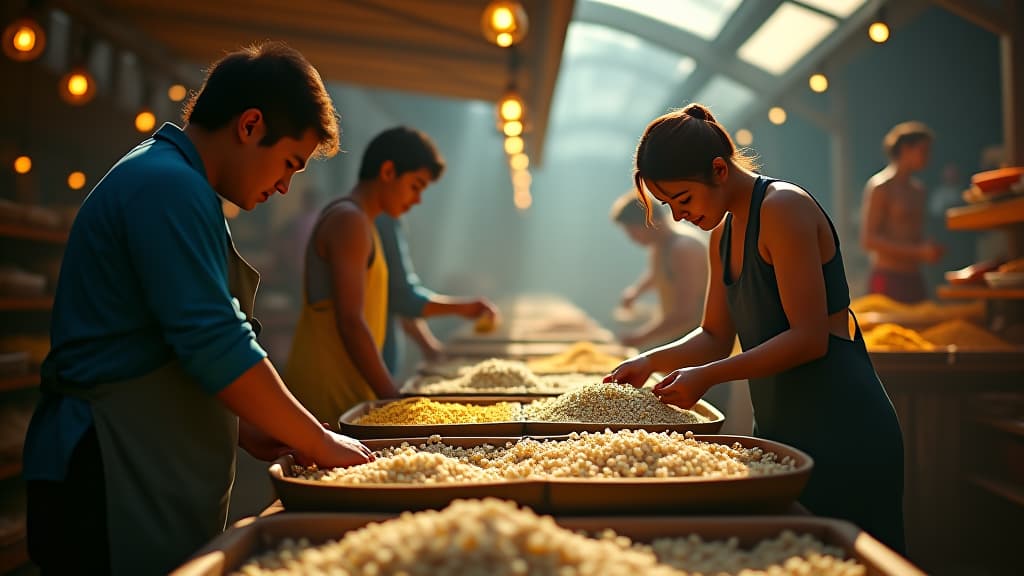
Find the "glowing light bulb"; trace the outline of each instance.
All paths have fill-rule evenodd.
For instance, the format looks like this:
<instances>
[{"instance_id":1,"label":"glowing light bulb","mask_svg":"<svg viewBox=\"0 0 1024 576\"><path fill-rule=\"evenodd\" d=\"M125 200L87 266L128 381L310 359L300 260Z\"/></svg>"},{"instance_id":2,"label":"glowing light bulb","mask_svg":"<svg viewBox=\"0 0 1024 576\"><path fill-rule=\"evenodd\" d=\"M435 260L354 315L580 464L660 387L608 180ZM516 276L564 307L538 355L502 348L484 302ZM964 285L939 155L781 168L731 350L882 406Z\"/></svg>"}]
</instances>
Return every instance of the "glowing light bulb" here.
<instances>
[{"instance_id":1,"label":"glowing light bulb","mask_svg":"<svg viewBox=\"0 0 1024 576\"><path fill-rule=\"evenodd\" d=\"M182 101L187 95L187 90L185 86L180 84L175 84L170 86L168 90L168 97L171 101L178 102Z\"/></svg>"},{"instance_id":2,"label":"glowing light bulb","mask_svg":"<svg viewBox=\"0 0 1024 576\"><path fill-rule=\"evenodd\" d=\"M827 76L821 73L817 73L810 76L809 81L809 86L811 90L817 93L822 93L827 91L829 84Z\"/></svg>"},{"instance_id":3,"label":"glowing light bulb","mask_svg":"<svg viewBox=\"0 0 1024 576\"><path fill-rule=\"evenodd\" d=\"M36 46L36 33L31 27L25 26L19 26L15 32L12 42L15 50L22 52L30 52Z\"/></svg>"},{"instance_id":4,"label":"glowing light bulb","mask_svg":"<svg viewBox=\"0 0 1024 576\"><path fill-rule=\"evenodd\" d=\"M521 136L517 136L505 138L504 146L505 152L510 155L514 155L523 152L525 144Z\"/></svg>"},{"instance_id":5,"label":"glowing light bulb","mask_svg":"<svg viewBox=\"0 0 1024 576\"><path fill-rule=\"evenodd\" d=\"M528 155L521 153L511 156L510 161L510 166L514 171L521 170L525 170L529 165L529 160Z\"/></svg>"},{"instance_id":6,"label":"glowing light bulb","mask_svg":"<svg viewBox=\"0 0 1024 576\"><path fill-rule=\"evenodd\" d=\"M31 171L32 167L32 161L30 157L26 155L19 155L15 160L13 164L14 169L17 174L26 174Z\"/></svg>"},{"instance_id":7,"label":"glowing light bulb","mask_svg":"<svg viewBox=\"0 0 1024 576\"><path fill-rule=\"evenodd\" d=\"M885 22L877 21L869 25L868 34L871 40L879 44L886 42L890 36L890 30L888 26Z\"/></svg>"},{"instance_id":8,"label":"glowing light bulb","mask_svg":"<svg viewBox=\"0 0 1024 576\"><path fill-rule=\"evenodd\" d=\"M768 115L769 121L776 125L780 125L786 122L787 118L786 112L783 108L779 107L772 107L769 111Z\"/></svg>"},{"instance_id":9,"label":"glowing light bulb","mask_svg":"<svg viewBox=\"0 0 1024 576\"><path fill-rule=\"evenodd\" d=\"M515 19L511 10L506 7L502 6L495 9L491 16L491 26L494 31L499 32L507 32L511 30L515 27Z\"/></svg>"},{"instance_id":10,"label":"glowing light bulb","mask_svg":"<svg viewBox=\"0 0 1024 576\"><path fill-rule=\"evenodd\" d=\"M155 114L147 109L144 109L137 114L134 122L136 130L143 133L147 133L153 130L155 126L156 120Z\"/></svg>"},{"instance_id":11,"label":"glowing light bulb","mask_svg":"<svg viewBox=\"0 0 1024 576\"><path fill-rule=\"evenodd\" d=\"M520 136L523 131L523 126L522 122L518 121L512 121L506 122L503 126L503 131L505 135L509 137Z\"/></svg>"},{"instance_id":12,"label":"glowing light bulb","mask_svg":"<svg viewBox=\"0 0 1024 576\"><path fill-rule=\"evenodd\" d=\"M86 182L86 176L83 172L79 171L75 171L70 173L67 179L67 183L69 188L73 190L80 190L85 186Z\"/></svg>"}]
</instances>

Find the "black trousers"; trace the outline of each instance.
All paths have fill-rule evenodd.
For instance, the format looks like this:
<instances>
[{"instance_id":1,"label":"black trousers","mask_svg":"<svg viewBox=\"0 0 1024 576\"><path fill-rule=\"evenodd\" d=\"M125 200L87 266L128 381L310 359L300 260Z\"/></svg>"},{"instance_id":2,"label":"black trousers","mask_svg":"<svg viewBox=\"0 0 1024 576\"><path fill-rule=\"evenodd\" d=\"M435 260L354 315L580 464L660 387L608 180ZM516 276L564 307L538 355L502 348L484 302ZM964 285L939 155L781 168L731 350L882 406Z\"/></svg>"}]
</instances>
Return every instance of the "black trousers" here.
<instances>
[{"instance_id":1,"label":"black trousers","mask_svg":"<svg viewBox=\"0 0 1024 576\"><path fill-rule=\"evenodd\" d=\"M61 482L31 480L27 482L27 534L29 554L33 562L39 566L42 575L101 575L110 573L109 548L104 475L96 428L90 427L73 453L65 480Z\"/></svg>"}]
</instances>

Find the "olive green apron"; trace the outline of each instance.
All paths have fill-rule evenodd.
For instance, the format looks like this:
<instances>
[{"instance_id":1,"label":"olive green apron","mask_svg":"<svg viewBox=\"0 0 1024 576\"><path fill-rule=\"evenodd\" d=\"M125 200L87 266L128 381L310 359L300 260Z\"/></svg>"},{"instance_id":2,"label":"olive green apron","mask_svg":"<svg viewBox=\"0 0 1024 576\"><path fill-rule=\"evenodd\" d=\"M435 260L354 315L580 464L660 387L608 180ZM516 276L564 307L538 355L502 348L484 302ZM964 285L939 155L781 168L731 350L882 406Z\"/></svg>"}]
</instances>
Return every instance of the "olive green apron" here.
<instances>
[{"instance_id":1,"label":"olive green apron","mask_svg":"<svg viewBox=\"0 0 1024 576\"><path fill-rule=\"evenodd\" d=\"M111 571L116 575L166 574L225 528L231 488L234 480L239 419L214 396L204 392L197 381L186 373L177 359L139 378L101 384L85 390L48 382L50 390L89 401L99 442L105 479ZM260 274L240 257L228 234L228 259L229 289L247 318L251 317Z\"/></svg>"}]
</instances>

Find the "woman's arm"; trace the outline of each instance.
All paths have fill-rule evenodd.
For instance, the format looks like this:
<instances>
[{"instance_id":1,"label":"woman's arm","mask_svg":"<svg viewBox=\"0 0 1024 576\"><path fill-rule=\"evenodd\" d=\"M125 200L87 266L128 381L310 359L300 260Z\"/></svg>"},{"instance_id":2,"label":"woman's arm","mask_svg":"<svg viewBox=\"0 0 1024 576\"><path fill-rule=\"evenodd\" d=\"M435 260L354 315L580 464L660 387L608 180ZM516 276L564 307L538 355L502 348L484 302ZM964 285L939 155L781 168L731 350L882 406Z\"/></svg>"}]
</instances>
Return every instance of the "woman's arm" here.
<instances>
[{"instance_id":1,"label":"woman's arm","mask_svg":"<svg viewBox=\"0 0 1024 576\"><path fill-rule=\"evenodd\" d=\"M699 327L677 341L649 351L622 364L605 378L606 382L629 383L639 388L647 380L653 371L668 372L680 367L698 365L728 356L732 349L735 338L735 329L728 309L721 262L718 253L718 245L722 238L721 225L712 232L709 249L710 277L707 287L703 319Z\"/></svg>"}]
</instances>

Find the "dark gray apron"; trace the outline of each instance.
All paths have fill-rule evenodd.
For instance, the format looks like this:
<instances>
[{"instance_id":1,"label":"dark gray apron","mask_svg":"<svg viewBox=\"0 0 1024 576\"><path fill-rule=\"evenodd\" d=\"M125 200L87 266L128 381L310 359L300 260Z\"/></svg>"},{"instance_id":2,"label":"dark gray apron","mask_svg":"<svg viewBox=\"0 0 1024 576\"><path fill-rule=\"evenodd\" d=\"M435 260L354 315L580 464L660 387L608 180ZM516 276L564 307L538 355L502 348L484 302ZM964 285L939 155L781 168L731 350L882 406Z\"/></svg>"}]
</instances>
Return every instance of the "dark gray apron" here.
<instances>
[{"instance_id":1,"label":"dark gray apron","mask_svg":"<svg viewBox=\"0 0 1024 576\"><path fill-rule=\"evenodd\" d=\"M238 436L238 419L214 396L207 394L176 360L140 377L102 384L86 389L45 382L47 390L84 399L90 404L101 451L105 478L111 570L114 575L166 574L224 529L235 471L235 459ZM238 253L229 236L228 267L230 293L238 299L241 310L251 319L259 275Z\"/></svg>"}]
</instances>

